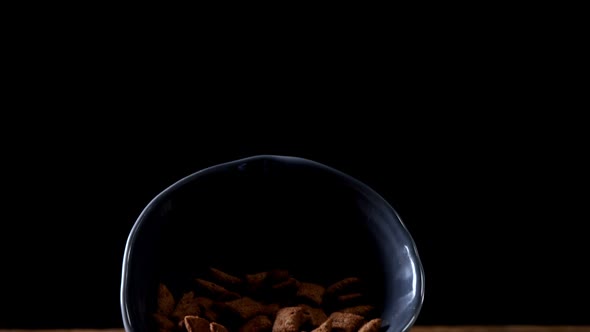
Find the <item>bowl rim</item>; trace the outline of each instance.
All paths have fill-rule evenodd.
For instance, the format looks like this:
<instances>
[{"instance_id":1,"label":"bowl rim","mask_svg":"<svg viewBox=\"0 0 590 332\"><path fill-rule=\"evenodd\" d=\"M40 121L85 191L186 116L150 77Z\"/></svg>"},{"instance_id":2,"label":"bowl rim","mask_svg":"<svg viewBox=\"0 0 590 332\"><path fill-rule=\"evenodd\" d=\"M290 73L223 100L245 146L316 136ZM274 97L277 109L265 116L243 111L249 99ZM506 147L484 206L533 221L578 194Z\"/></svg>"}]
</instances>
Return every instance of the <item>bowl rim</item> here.
<instances>
[{"instance_id":1,"label":"bowl rim","mask_svg":"<svg viewBox=\"0 0 590 332\"><path fill-rule=\"evenodd\" d=\"M148 214L166 196L171 192L198 177L203 176L214 171L218 168L224 168L228 166L240 164L260 159L265 159L280 160L284 162L295 161L308 164L336 174L354 183L362 189L380 198L387 207L393 212L410 241L412 253L412 257L415 261L418 273L416 275L417 280L416 285L416 291L419 297L414 312L402 330L402 332L408 331L414 324L418 317L422 307L424 299L424 271L415 242L410 233L397 212L381 195L364 183L357 179L341 171L326 165L309 159L298 157L281 155L261 154L217 164L204 168L186 176L175 182L156 195L144 208L137 218L129 233L125 247L122 264L120 292L120 301L122 317L125 331L132 332L130 317L127 302L127 295L125 291L125 286L127 283L127 267L138 230Z\"/></svg>"}]
</instances>

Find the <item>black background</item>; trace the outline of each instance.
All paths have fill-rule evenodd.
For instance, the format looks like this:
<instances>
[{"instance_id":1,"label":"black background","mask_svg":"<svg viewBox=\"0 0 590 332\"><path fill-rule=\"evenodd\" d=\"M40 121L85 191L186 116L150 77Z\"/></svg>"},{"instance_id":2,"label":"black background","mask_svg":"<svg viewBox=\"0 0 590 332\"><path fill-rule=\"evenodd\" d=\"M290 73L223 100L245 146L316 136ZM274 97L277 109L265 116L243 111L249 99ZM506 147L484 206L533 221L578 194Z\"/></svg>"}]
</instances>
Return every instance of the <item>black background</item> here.
<instances>
[{"instance_id":1,"label":"black background","mask_svg":"<svg viewBox=\"0 0 590 332\"><path fill-rule=\"evenodd\" d=\"M63 140L48 136L32 145L12 163L17 166L6 182L16 184L8 191L11 204L5 212L2 251L4 288L1 327L121 327L118 297L122 256L127 235L139 213L154 196L177 180L195 171L218 163L258 154L275 154L299 156L319 161L343 171L368 184L388 200L398 212L416 241L426 274L426 298L418 324L589 324L583 300L588 294L584 261L587 247L581 196L575 191L580 174L577 154L565 145L551 146L556 142L543 131L528 130L523 138L521 127L498 126L436 131L418 126L408 132L396 132L390 128L405 126L400 122L371 133L356 131L321 131L315 136L304 128L270 130L266 127L249 126L238 134L222 135L218 132L160 137L137 131L136 137L116 134L101 136L96 130L76 131L76 142L69 136ZM259 139L247 133L255 128L264 132Z\"/></svg>"},{"instance_id":2,"label":"black background","mask_svg":"<svg viewBox=\"0 0 590 332\"><path fill-rule=\"evenodd\" d=\"M61 33L53 34L40 30L27 39L18 39L30 48L15 48L16 71L6 92L13 102L2 124L3 206L0 239L1 275L0 328L120 327L119 290L121 264L126 238L137 216L155 195L179 179L205 167L257 154L291 155L312 159L340 170L368 184L394 206L415 239L426 273L426 299L417 324L589 324L587 256L588 189L586 182L587 124L568 113L579 109L569 96L580 89L558 76L567 68L567 60L549 67L554 58L544 57L547 34L506 34L513 38L497 38L487 30L464 36L465 26L449 33L435 28L410 36L419 23L404 28L399 38L371 41L360 35L353 57L349 34L329 53L322 42L301 49L275 38L256 41L235 31L231 40L217 39L232 50L209 47L190 50L189 43L154 34L140 41L135 34L116 33L102 38L100 30L60 40ZM272 52L257 52L272 39Z\"/></svg>"}]
</instances>

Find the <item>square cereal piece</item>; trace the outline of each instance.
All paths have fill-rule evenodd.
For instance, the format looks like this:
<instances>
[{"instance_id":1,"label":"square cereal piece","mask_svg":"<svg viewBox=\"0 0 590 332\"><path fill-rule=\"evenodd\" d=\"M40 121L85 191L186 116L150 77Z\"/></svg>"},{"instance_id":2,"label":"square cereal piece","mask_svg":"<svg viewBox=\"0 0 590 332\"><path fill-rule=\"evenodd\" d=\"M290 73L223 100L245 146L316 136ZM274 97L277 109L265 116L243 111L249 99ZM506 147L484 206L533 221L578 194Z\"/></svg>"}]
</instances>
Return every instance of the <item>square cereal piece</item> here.
<instances>
[{"instance_id":1,"label":"square cereal piece","mask_svg":"<svg viewBox=\"0 0 590 332\"><path fill-rule=\"evenodd\" d=\"M314 328L316 328L326 321L328 317L327 316L323 310L324 309L318 308L314 308L310 306L305 304L302 304L297 306L304 308L304 313L307 317L308 315L307 323Z\"/></svg>"},{"instance_id":2,"label":"square cereal piece","mask_svg":"<svg viewBox=\"0 0 590 332\"><path fill-rule=\"evenodd\" d=\"M277 299L291 299L296 293L301 283L294 278L289 278L285 280L271 286L270 294L272 298Z\"/></svg>"},{"instance_id":3,"label":"square cereal piece","mask_svg":"<svg viewBox=\"0 0 590 332\"><path fill-rule=\"evenodd\" d=\"M222 271L218 269L212 268L208 268L208 274L214 282L226 288L234 290L239 290L244 282L241 278L231 275Z\"/></svg>"},{"instance_id":4,"label":"square cereal piece","mask_svg":"<svg viewBox=\"0 0 590 332\"><path fill-rule=\"evenodd\" d=\"M246 282L246 287L249 293L254 294L262 289L268 288L285 281L289 279L290 276L288 270L276 269L266 272L262 272L254 274L250 274L245 276Z\"/></svg>"},{"instance_id":5,"label":"square cereal piece","mask_svg":"<svg viewBox=\"0 0 590 332\"><path fill-rule=\"evenodd\" d=\"M194 292L190 291L192 292L185 293L179 301L174 311L172 312L171 317L175 318L178 321L182 320L186 316L197 316L201 314L201 310L199 306L199 301L194 296Z\"/></svg>"},{"instance_id":6,"label":"square cereal piece","mask_svg":"<svg viewBox=\"0 0 590 332\"><path fill-rule=\"evenodd\" d=\"M280 309L281 308L279 304L275 303L270 303L272 304L268 304L264 305L264 307L263 314L267 316L272 319L274 319L277 313Z\"/></svg>"},{"instance_id":7,"label":"square cereal piece","mask_svg":"<svg viewBox=\"0 0 590 332\"><path fill-rule=\"evenodd\" d=\"M275 321L273 325L272 332L299 332L301 327L306 321L306 317L304 313L304 309L300 307L286 307L279 310L276 317Z\"/></svg>"},{"instance_id":8,"label":"square cereal piece","mask_svg":"<svg viewBox=\"0 0 590 332\"><path fill-rule=\"evenodd\" d=\"M350 293L352 294L341 295L336 297L336 300L341 303L346 303L355 302L359 300L364 298L364 295L361 293Z\"/></svg>"},{"instance_id":9,"label":"square cereal piece","mask_svg":"<svg viewBox=\"0 0 590 332\"><path fill-rule=\"evenodd\" d=\"M212 282L197 278L195 282L199 290L213 299L224 301L240 298L239 294L228 290L221 286Z\"/></svg>"},{"instance_id":10,"label":"square cereal piece","mask_svg":"<svg viewBox=\"0 0 590 332\"><path fill-rule=\"evenodd\" d=\"M210 332L229 332L227 328L224 326L215 322L211 322L210 325Z\"/></svg>"},{"instance_id":11,"label":"square cereal piece","mask_svg":"<svg viewBox=\"0 0 590 332\"><path fill-rule=\"evenodd\" d=\"M249 320L255 316L264 314L268 308L263 304L248 297L242 297L242 298L227 302L224 304L225 310L238 317L243 321Z\"/></svg>"},{"instance_id":12,"label":"square cereal piece","mask_svg":"<svg viewBox=\"0 0 590 332\"><path fill-rule=\"evenodd\" d=\"M315 306L319 306L322 304L322 300L326 289L322 286L317 284L311 283L302 282L297 292L296 296L297 298Z\"/></svg>"},{"instance_id":13,"label":"square cereal piece","mask_svg":"<svg viewBox=\"0 0 590 332\"><path fill-rule=\"evenodd\" d=\"M339 281L333 284L326 289L325 294L326 296L331 297L335 296L340 295L347 292L357 291L361 286L361 282L360 278L355 277L351 277Z\"/></svg>"},{"instance_id":14,"label":"square cereal piece","mask_svg":"<svg viewBox=\"0 0 590 332\"><path fill-rule=\"evenodd\" d=\"M239 328L238 332L271 332L273 324L271 320L267 316L259 315L251 319L247 322L241 327Z\"/></svg>"},{"instance_id":15,"label":"square cereal piece","mask_svg":"<svg viewBox=\"0 0 590 332\"><path fill-rule=\"evenodd\" d=\"M267 272L267 283L271 285L282 282L288 279L289 279L290 275L288 270L282 269L275 269Z\"/></svg>"},{"instance_id":16,"label":"square cereal piece","mask_svg":"<svg viewBox=\"0 0 590 332\"><path fill-rule=\"evenodd\" d=\"M184 319L184 325L188 332L210 332L210 325L209 321L206 320L197 316L185 316Z\"/></svg>"},{"instance_id":17,"label":"square cereal piece","mask_svg":"<svg viewBox=\"0 0 590 332\"><path fill-rule=\"evenodd\" d=\"M159 329L166 330L172 330L175 326L173 322L166 316L162 314L158 313L154 313L153 316L156 323L159 328Z\"/></svg>"},{"instance_id":18,"label":"square cereal piece","mask_svg":"<svg viewBox=\"0 0 590 332\"><path fill-rule=\"evenodd\" d=\"M373 314L375 310L375 307L371 305L358 305L360 306L356 306L342 309L338 310L338 312L346 313L350 313L365 317L366 318Z\"/></svg>"},{"instance_id":19,"label":"square cereal piece","mask_svg":"<svg viewBox=\"0 0 590 332\"><path fill-rule=\"evenodd\" d=\"M261 272L259 273L246 275L245 277L246 281L246 286L247 290L251 293L255 293L261 289L265 284L265 280L266 280L268 276L268 272Z\"/></svg>"},{"instance_id":20,"label":"square cereal piece","mask_svg":"<svg viewBox=\"0 0 590 332\"><path fill-rule=\"evenodd\" d=\"M210 321L216 321L219 319L219 315L220 311L215 302L209 298L203 297L196 297L195 300L196 303L199 308L199 316L206 319Z\"/></svg>"},{"instance_id":21,"label":"square cereal piece","mask_svg":"<svg viewBox=\"0 0 590 332\"><path fill-rule=\"evenodd\" d=\"M343 332L356 332L362 326L364 322L364 318L361 316L349 313L334 312L328 317L333 319L332 328L333 330Z\"/></svg>"},{"instance_id":22,"label":"square cereal piece","mask_svg":"<svg viewBox=\"0 0 590 332\"><path fill-rule=\"evenodd\" d=\"M172 294L169 290L166 285L160 283L158 288L157 307L157 313L164 315L170 315L173 311L175 307L175 302L174 298Z\"/></svg>"},{"instance_id":23,"label":"square cereal piece","mask_svg":"<svg viewBox=\"0 0 590 332\"><path fill-rule=\"evenodd\" d=\"M317 328L311 331L314 332L331 332L332 330L333 319L331 318L329 318L324 322Z\"/></svg>"},{"instance_id":24,"label":"square cereal piece","mask_svg":"<svg viewBox=\"0 0 590 332\"><path fill-rule=\"evenodd\" d=\"M359 332L377 332L380 330L382 322L382 319L377 318L370 321L365 324L360 328Z\"/></svg>"}]
</instances>

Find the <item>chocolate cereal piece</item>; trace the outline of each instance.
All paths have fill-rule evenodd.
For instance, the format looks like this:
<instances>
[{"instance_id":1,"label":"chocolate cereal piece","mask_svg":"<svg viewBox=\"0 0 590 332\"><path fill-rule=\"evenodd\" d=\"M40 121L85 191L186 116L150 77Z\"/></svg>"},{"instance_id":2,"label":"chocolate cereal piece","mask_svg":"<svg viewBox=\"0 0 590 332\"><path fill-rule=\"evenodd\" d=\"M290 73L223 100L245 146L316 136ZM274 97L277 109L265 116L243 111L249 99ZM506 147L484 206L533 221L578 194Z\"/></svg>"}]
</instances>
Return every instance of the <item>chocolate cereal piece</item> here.
<instances>
[{"instance_id":1,"label":"chocolate cereal piece","mask_svg":"<svg viewBox=\"0 0 590 332\"><path fill-rule=\"evenodd\" d=\"M207 311L203 313L202 314L203 318L207 319L209 321L215 321L219 320L219 315L217 312L213 311Z\"/></svg>"},{"instance_id":2,"label":"chocolate cereal piece","mask_svg":"<svg viewBox=\"0 0 590 332\"><path fill-rule=\"evenodd\" d=\"M272 330L273 324L271 320L267 317L262 315L258 315L251 319L241 327L239 328L238 332L269 332Z\"/></svg>"},{"instance_id":3,"label":"chocolate cereal piece","mask_svg":"<svg viewBox=\"0 0 590 332\"><path fill-rule=\"evenodd\" d=\"M271 303L273 304L268 304L264 306L263 313L265 315L269 317L270 318L274 318L279 310L280 310L280 305L276 303Z\"/></svg>"},{"instance_id":4,"label":"chocolate cereal piece","mask_svg":"<svg viewBox=\"0 0 590 332\"><path fill-rule=\"evenodd\" d=\"M305 322L306 317L304 314L304 309L300 307L286 307L279 310L276 317L275 321L273 325L272 332L299 332L301 327Z\"/></svg>"},{"instance_id":5,"label":"chocolate cereal piece","mask_svg":"<svg viewBox=\"0 0 590 332\"><path fill-rule=\"evenodd\" d=\"M331 332L332 330L333 319L331 318L329 318L324 322L317 328L311 331L314 332Z\"/></svg>"},{"instance_id":6,"label":"chocolate cereal piece","mask_svg":"<svg viewBox=\"0 0 590 332\"><path fill-rule=\"evenodd\" d=\"M174 324L167 316L160 313L154 313L153 316L160 330L171 330L173 329L175 325Z\"/></svg>"},{"instance_id":7,"label":"chocolate cereal piece","mask_svg":"<svg viewBox=\"0 0 590 332\"><path fill-rule=\"evenodd\" d=\"M170 315L173 311L175 307L175 301L173 296L165 284L160 283L159 285L157 301L157 313L164 315Z\"/></svg>"},{"instance_id":8,"label":"chocolate cereal piece","mask_svg":"<svg viewBox=\"0 0 590 332\"><path fill-rule=\"evenodd\" d=\"M341 332L355 332L361 327L364 322L364 318L361 316L355 314L338 312L334 312L328 317L333 319L332 328L333 330Z\"/></svg>"},{"instance_id":9,"label":"chocolate cereal piece","mask_svg":"<svg viewBox=\"0 0 590 332\"><path fill-rule=\"evenodd\" d=\"M336 302L341 305L351 305L358 304L360 300L364 299L364 295L361 293L350 293L352 294L341 295L336 297Z\"/></svg>"},{"instance_id":10,"label":"chocolate cereal piece","mask_svg":"<svg viewBox=\"0 0 590 332\"><path fill-rule=\"evenodd\" d=\"M288 271L289 270L281 269L276 269L269 271L267 274L267 282L272 285L273 284L279 283L288 279L289 279L290 275Z\"/></svg>"},{"instance_id":11,"label":"chocolate cereal piece","mask_svg":"<svg viewBox=\"0 0 590 332\"><path fill-rule=\"evenodd\" d=\"M284 290L295 289L299 287L300 283L299 281L298 281L294 278L288 278L288 279L273 285L272 288L274 290Z\"/></svg>"},{"instance_id":12,"label":"chocolate cereal piece","mask_svg":"<svg viewBox=\"0 0 590 332\"><path fill-rule=\"evenodd\" d=\"M199 309L199 316L206 319L210 321L217 321L219 318L219 314L218 310L216 303L212 300L208 298L204 297L198 297L194 299Z\"/></svg>"},{"instance_id":13,"label":"chocolate cereal piece","mask_svg":"<svg viewBox=\"0 0 590 332\"><path fill-rule=\"evenodd\" d=\"M215 322L211 322L209 328L210 326L210 332L229 332L227 328L224 326Z\"/></svg>"},{"instance_id":14,"label":"chocolate cereal piece","mask_svg":"<svg viewBox=\"0 0 590 332\"><path fill-rule=\"evenodd\" d=\"M218 299L223 301L227 300L231 300L239 298L240 296L239 294L228 290L221 286L212 282L197 278L195 281L197 285L201 291L215 299Z\"/></svg>"},{"instance_id":15,"label":"chocolate cereal piece","mask_svg":"<svg viewBox=\"0 0 590 332\"><path fill-rule=\"evenodd\" d=\"M357 290L360 285L361 281L360 279L355 277L350 277L352 278L347 278L337 282L333 284L326 289L325 296L334 296L339 295L348 291Z\"/></svg>"},{"instance_id":16,"label":"chocolate cereal piece","mask_svg":"<svg viewBox=\"0 0 590 332\"><path fill-rule=\"evenodd\" d=\"M359 332L378 332L381 327L382 321L382 319L377 318L370 321L365 324L360 328Z\"/></svg>"},{"instance_id":17,"label":"chocolate cereal piece","mask_svg":"<svg viewBox=\"0 0 590 332\"><path fill-rule=\"evenodd\" d=\"M374 306L370 305L359 305L361 306L356 306L338 310L338 312L355 314L360 316L367 317L374 312L375 308Z\"/></svg>"},{"instance_id":18,"label":"chocolate cereal piece","mask_svg":"<svg viewBox=\"0 0 590 332\"><path fill-rule=\"evenodd\" d=\"M262 304L248 297L242 297L242 298L231 301L225 303L226 310L233 314L234 316L238 316L241 320L245 321L250 319L255 316L264 314L268 308Z\"/></svg>"},{"instance_id":19,"label":"chocolate cereal piece","mask_svg":"<svg viewBox=\"0 0 590 332\"><path fill-rule=\"evenodd\" d=\"M248 292L254 293L264 288L278 284L289 279L289 274L288 270L279 269L275 269L267 272L262 272L254 274L250 274L245 276Z\"/></svg>"},{"instance_id":20,"label":"chocolate cereal piece","mask_svg":"<svg viewBox=\"0 0 590 332\"><path fill-rule=\"evenodd\" d=\"M222 271L218 269L213 268L209 268L208 272L211 278L217 283L227 288L237 290L243 284L243 280L238 277L229 274Z\"/></svg>"},{"instance_id":21,"label":"chocolate cereal piece","mask_svg":"<svg viewBox=\"0 0 590 332\"><path fill-rule=\"evenodd\" d=\"M322 299L326 289L322 286L317 284L311 283L302 282L299 287L296 296L300 300L302 300L308 303L318 306L322 304Z\"/></svg>"},{"instance_id":22,"label":"chocolate cereal piece","mask_svg":"<svg viewBox=\"0 0 590 332\"><path fill-rule=\"evenodd\" d=\"M258 291L263 287L268 276L268 272L261 272L259 273L246 275L245 277L247 285L247 288L249 292L254 293Z\"/></svg>"},{"instance_id":23,"label":"chocolate cereal piece","mask_svg":"<svg viewBox=\"0 0 590 332\"><path fill-rule=\"evenodd\" d=\"M328 318L324 311L320 308L314 308L310 306L305 304L302 304L298 306L304 309L304 313L307 317L308 315L307 323L313 327L314 328L315 328L321 325Z\"/></svg>"},{"instance_id":24,"label":"chocolate cereal piece","mask_svg":"<svg viewBox=\"0 0 590 332\"><path fill-rule=\"evenodd\" d=\"M296 293L300 284L300 282L293 278L289 278L276 284L271 287L272 291L271 294L276 298L280 298L284 299L293 297Z\"/></svg>"},{"instance_id":25,"label":"chocolate cereal piece","mask_svg":"<svg viewBox=\"0 0 590 332\"><path fill-rule=\"evenodd\" d=\"M199 305L199 301L194 297L194 292L190 291L192 292L185 293L179 301L171 315L174 318L178 321L181 320L186 316L196 316L201 314Z\"/></svg>"},{"instance_id":26,"label":"chocolate cereal piece","mask_svg":"<svg viewBox=\"0 0 590 332\"><path fill-rule=\"evenodd\" d=\"M184 324L188 332L210 332L210 325L209 321L206 320L197 316L185 316L184 319Z\"/></svg>"}]
</instances>

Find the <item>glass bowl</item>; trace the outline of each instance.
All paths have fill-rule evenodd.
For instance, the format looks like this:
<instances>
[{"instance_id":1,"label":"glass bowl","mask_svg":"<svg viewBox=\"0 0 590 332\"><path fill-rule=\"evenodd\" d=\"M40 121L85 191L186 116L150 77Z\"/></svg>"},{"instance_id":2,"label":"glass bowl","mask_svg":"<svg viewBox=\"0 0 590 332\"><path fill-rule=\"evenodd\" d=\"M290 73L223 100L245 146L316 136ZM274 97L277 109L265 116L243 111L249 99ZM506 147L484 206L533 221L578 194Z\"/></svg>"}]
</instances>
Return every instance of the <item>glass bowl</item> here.
<instances>
[{"instance_id":1,"label":"glass bowl","mask_svg":"<svg viewBox=\"0 0 590 332\"><path fill-rule=\"evenodd\" d=\"M366 185L342 172L313 161L294 157L262 155L225 163L199 171L180 180L157 195L145 208L130 231L123 259L121 289L121 306L124 325L127 332L152 332L152 315L156 310L157 289L160 282L167 284L173 293L180 291L182 281L210 267L215 267L235 273L251 273L284 267L300 280L313 280L326 283L351 276L358 276L367 282L380 309L384 330L394 332L409 330L416 319L422 305L424 293L424 278L421 263L413 240L394 209L378 194Z\"/></svg>"}]
</instances>

